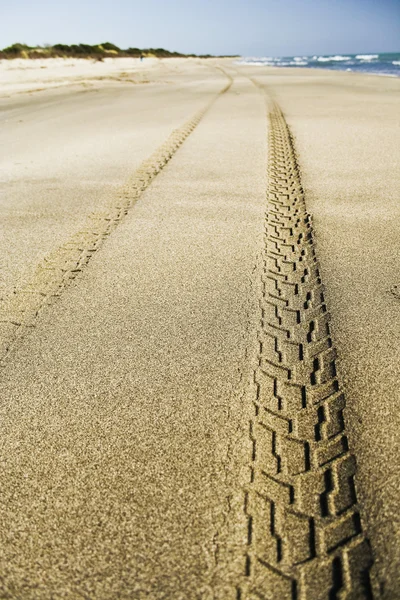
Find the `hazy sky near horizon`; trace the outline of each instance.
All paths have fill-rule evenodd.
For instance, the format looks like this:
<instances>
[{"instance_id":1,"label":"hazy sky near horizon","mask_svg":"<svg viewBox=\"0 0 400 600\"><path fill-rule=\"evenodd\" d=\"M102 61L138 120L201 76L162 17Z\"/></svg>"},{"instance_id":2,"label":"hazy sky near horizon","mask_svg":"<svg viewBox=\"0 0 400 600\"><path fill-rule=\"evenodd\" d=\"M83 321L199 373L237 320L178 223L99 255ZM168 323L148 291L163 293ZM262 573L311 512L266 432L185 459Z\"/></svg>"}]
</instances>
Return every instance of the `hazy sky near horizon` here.
<instances>
[{"instance_id":1,"label":"hazy sky near horizon","mask_svg":"<svg viewBox=\"0 0 400 600\"><path fill-rule=\"evenodd\" d=\"M0 48L16 42L38 45L61 43L85 43L92 44L110 41L121 47L161 47L187 53L238 54L250 56L271 56L400 51L400 0L284 0L173 0L167 1L155 0L99 0L95 2L86 0L71 0L61 3L50 0L20 0L16 2L0 0Z\"/></svg>"}]
</instances>

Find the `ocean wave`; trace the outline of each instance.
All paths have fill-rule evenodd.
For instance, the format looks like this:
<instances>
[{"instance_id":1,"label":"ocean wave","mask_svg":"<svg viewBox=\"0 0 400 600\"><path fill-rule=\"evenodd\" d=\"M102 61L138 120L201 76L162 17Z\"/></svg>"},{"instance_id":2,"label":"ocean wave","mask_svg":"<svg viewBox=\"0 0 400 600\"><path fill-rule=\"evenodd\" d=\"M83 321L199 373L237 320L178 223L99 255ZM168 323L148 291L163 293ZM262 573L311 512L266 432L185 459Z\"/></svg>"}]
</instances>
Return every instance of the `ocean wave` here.
<instances>
[{"instance_id":1,"label":"ocean wave","mask_svg":"<svg viewBox=\"0 0 400 600\"><path fill-rule=\"evenodd\" d=\"M278 63L270 63L272 67L273 66L280 66L278 67L285 66L304 66L308 65L308 62L306 61L284 60Z\"/></svg>"},{"instance_id":2,"label":"ocean wave","mask_svg":"<svg viewBox=\"0 0 400 600\"><path fill-rule=\"evenodd\" d=\"M344 71L349 71L387 75L399 77L400 71L400 53L392 53L388 54L369 54L347 55L323 55L305 56L263 57L243 57L238 64L246 64L254 66L267 67L283 67L300 68L304 67Z\"/></svg>"},{"instance_id":3,"label":"ocean wave","mask_svg":"<svg viewBox=\"0 0 400 600\"><path fill-rule=\"evenodd\" d=\"M339 61L343 61L350 60L351 56L334 55L336 56L328 56L330 57L322 56L316 56L312 59L322 62Z\"/></svg>"},{"instance_id":4,"label":"ocean wave","mask_svg":"<svg viewBox=\"0 0 400 600\"><path fill-rule=\"evenodd\" d=\"M281 59L280 58L268 57L246 57L239 61L239 64L263 65L271 63L276 61L280 61Z\"/></svg>"},{"instance_id":5,"label":"ocean wave","mask_svg":"<svg viewBox=\"0 0 400 600\"><path fill-rule=\"evenodd\" d=\"M262 66L266 64L269 60L272 60L272 56L271 58L267 58L261 57L262 58L252 57L246 57L241 60L236 62L236 64L251 65L258 66Z\"/></svg>"},{"instance_id":6,"label":"ocean wave","mask_svg":"<svg viewBox=\"0 0 400 600\"><path fill-rule=\"evenodd\" d=\"M309 64L307 60L304 60L299 57L297 57L292 60L287 60L280 58L273 58L269 59L265 58L255 59L243 59L236 64L241 64L255 66L273 66L278 67L297 66L306 66Z\"/></svg>"},{"instance_id":7,"label":"ocean wave","mask_svg":"<svg viewBox=\"0 0 400 600\"><path fill-rule=\"evenodd\" d=\"M368 61L380 58L378 54L372 54L370 55L356 55L355 58L361 60Z\"/></svg>"},{"instance_id":8,"label":"ocean wave","mask_svg":"<svg viewBox=\"0 0 400 600\"><path fill-rule=\"evenodd\" d=\"M262 61L248 61L244 60L243 61L239 61L235 64L251 65L252 66L265 66L266 63Z\"/></svg>"}]
</instances>

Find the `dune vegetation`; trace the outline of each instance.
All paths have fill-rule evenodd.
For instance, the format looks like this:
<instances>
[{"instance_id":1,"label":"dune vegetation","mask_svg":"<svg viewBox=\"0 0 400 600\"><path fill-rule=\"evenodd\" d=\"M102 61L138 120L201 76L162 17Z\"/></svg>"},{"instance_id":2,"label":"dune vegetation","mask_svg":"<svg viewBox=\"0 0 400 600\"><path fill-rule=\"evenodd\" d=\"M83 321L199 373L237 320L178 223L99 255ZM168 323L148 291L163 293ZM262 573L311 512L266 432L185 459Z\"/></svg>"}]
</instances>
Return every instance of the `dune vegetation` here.
<instances>
[{"instance_id":1,"label":"dune vegetation","mask_svg":"<svg viewBox=\"0 0 400 600\"><path fill-rule=\"evenodd\" d=\"M0 50L0 58L6 59L21 58L55 58L59 57L66 58L83 58L101 60L108 57L155 57L159 58L176 57L194 57L207 58L212 56L208 54L206 55L185 54L177 52L173 52L160 48L149 48L143 49L132 47L126 49L122 49L115 45L109 42L95 45L81 44L59 44L40 46L30 46L21 43L17 43Z\"/></svg>"}]
</instances>

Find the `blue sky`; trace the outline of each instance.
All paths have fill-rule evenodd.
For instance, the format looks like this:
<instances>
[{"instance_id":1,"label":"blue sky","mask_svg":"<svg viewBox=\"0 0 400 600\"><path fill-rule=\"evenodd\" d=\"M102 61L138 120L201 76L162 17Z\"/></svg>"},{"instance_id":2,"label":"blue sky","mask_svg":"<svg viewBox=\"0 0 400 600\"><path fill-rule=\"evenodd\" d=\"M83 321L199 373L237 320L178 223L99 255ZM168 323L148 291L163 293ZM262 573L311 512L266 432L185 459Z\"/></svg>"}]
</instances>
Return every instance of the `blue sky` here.
<instances>
[{"instance_id":1,"label":"blue sky","mask_svg":"<svg viewBox=\"0 0 400 600\"><path fill-rule=\"evenodd\" d=\"M162 47L183 52L269 56L400 51L400 0L171 0L167 1L155 0L99 0L95 2L84 0L69 0L63 3L52 0L0 0L0 48L18 41L31 45L51 43L97 43L110 41L122 47Z\"/></svg>"}]
</instances>

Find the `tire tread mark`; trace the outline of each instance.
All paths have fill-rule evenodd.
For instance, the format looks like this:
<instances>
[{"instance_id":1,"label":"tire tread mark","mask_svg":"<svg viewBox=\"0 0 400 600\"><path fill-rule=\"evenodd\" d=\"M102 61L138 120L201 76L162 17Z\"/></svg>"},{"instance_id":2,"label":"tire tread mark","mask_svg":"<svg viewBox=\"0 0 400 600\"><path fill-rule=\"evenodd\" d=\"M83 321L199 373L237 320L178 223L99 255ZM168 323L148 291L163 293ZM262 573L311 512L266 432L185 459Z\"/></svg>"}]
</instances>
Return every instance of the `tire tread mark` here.
<instances>
[{"instance_id":1,"label":"tire tread mark","mask_svg":"<svg viewBox=\"0 0 400 600\"><path fill-rule=\"evenodd\" d=\"M111 234L135 203L143 192L166 165L219 97L229 90L233 82L233 78L221 68L228 82L205 106L179 128L174 130L167 140L147 159L139 167L129 179L109 206L89 216L83 228L60 247L51 252L36 269L30 282L7 297L0 300L0 368L7 358L11 349L35 324L36 319L46 306L53 303L87 265L92 257L99 249L107 237Z\"/></svg>"},{"instance_id":2,"label":"tire tread mark","mask_svg":"<svg viewBox=\"0 0 400 600\"><path fill-rule=\"evenodd\" d=\"M372 597L369 575L372 559L370 547L362 528L354 484L355 460L349 449L343 416L345 401L336 375L335 352L329 325L329 318L315 250L311 215L307 211L292 137L280 108L274 102L269 117L269 179L263 255L264 266L258 340L259 348L258 363L254 377L255 388L254 413L250 426L252 447L251 480L246 492L245 511L249 521L249 535L246 560L246 574L238 593L243 600L258 598L286 600L359 599Z\"/></svg>"}]
</instances>

